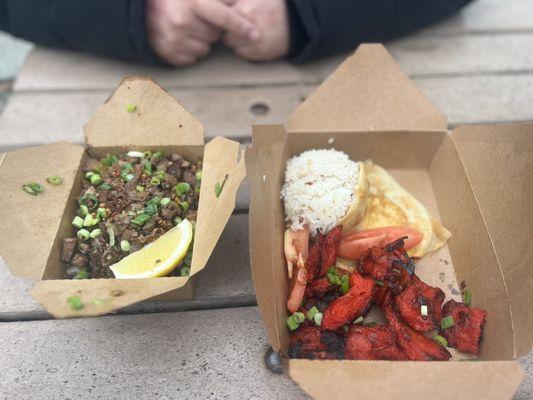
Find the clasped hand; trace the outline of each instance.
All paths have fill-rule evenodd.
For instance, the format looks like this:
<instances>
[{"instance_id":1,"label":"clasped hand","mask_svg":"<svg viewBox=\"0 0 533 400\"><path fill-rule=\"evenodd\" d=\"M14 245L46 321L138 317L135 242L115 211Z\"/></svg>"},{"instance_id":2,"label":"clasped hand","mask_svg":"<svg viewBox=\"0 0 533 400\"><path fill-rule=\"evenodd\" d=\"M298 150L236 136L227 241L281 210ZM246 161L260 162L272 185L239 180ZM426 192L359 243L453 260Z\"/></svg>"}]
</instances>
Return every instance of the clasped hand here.
<instances>
[{"instance_id":1,"label":"clasped hand","mask_svg":"<svg viewBox=\"0 0 533 400\"><path fill-rule=\"evenodd\" d=\"M285 0L146 0L146 21L149 40L156 53L167 62L176 66L192 64L209 54L214 43L222 41L239 56L250 61L269 61L282 57L287 54L289 47L289 27Z\"/></svg>"}]
</instances>

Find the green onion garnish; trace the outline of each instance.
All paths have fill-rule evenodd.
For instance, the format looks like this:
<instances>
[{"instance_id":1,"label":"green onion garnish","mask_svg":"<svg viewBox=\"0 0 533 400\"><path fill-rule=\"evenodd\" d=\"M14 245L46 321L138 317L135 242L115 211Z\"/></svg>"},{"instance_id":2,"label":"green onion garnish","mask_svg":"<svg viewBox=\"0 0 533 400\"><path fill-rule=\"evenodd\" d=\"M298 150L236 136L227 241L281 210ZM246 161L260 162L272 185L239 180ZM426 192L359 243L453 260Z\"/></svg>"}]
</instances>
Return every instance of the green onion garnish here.
<instances>
[{"instance_id":1,"label":"green onion garnish","mask_svg":"<svg viewBox=\"0 0 533 400\"><path fill-rule=\"evenodd\" d=\"M191 188L190 184L186 182L182 182L180 183L179 183L174 187L176 195L178 196L182 196L181 195L189 192Z\"/></svg>"},{"instance_id":2,"label":"green onion garnish","mask_svg":"<svg viewBox=\"0 0 533 400\"><path fill-rule=\"evenodd\" d=\"M202 179L202 170L200 170L196 172L195 177L197 181L201 181Z\"/></svg>"},{"instance_id":3,"label":"green onion garnish","mask_svg":"<svg viewBox=\"0 0 533 400\"><path fill-rule=\"evenodd\" d=\"M165 197L161 199L160 203L163 207L164 206L168 205L171 201L171 199L167 197Z\"/></svg>"},{"instance_id":4,"label":"green onion garnish","mask_svg":"<svg viewBox=\"0 0 533 400\"><path fill-rule=\"evenodd\" d=\"M129 182L135 178L135 175L133 174L126 174L124 178L127 182Z\"/></svg>"},{"instance_id":5,"label":"green onion garnish","mask_svg":"<svg viewBox=\"0 0 533 400\"><path fill-rule=\"evenodd\" d=\"M47 182L52 185L60 185L63 181L61 177L57 175L50 177L46 179Z\"/></svg>"},{"instance_id":6,"label":"green onion garnish","mask_svg":"<svg viewBox=\"0 0 533 400\"><path fill-rule=\"evenodd\" d=\"M78 296L71 296L67 298L67 302L69 303L71 308L76 311L81 309L84 308L84 304Z\"/></svg>"},{"instance_id":7,"label":"green onion garnish","mask_svg":"<svg viewBox=\"0 0 533 400\"><path fill-rule=\"evenodd\" d=\"M163 151L157 151L153 153L152 157L155 158L159 158L165 155L165 152Z\"/></svg>"},{"instance_id":8,"label":"green onion garnish","mask_svg":"<svg viewBox=\"0 0 533 400\"><path fill-rule=\"evenodd\" d=\"M75 216L72 222L72 225L77 228L80 229L83 227L83 222L84 222L83 218L79 217L80 216Z\"/></svg>"},{"instance_id":9,"label":"green onion garnish","mask_svg":"<svg viewBox=\"0 0 533 400\"><path fill-rule=\"evenodd\" d=\"M308 311L307 316L307 317L309 320L313 320L314 316L321 311L315 306L314 306Z\"/></svg>"},{"instance_id":10,"label":"green onion garnish","mask_svg":"<svg viewBox=\"0 0 533 400\"><path fill-rule=\"evenodd\" d=\"M109 237L109 244L110 246L114 246L115 244L115 236L114 231L112 226L108 226L107 228L107 232Z\"/></svg>"},{"instance_id":11,"label":"green onion garnish","mask_svg":"<svg viewBox=\"0 0 533 400\"><path fill-rule=\"evenodd\" d=\"M447 316L441 319L441 329L443 330L454 326L455 324L454 320L452 316Z\"/></svg>"},{"instance_id":12,"label":"green onion garnish","mask_svg":"<svg viewBox=\"0 0 533 400\"><path fill-rule=\"evenodd\" d=\"M151 215L144 213L137 216L133 219L131 221L132 224L140 226L144 225L145 223L151 219Z\"/></svg>"},{"instance_id":13,"label":"green onion garnish","mask_svg":"<svg viewBox=\"0 0 533 400\"><path fill-rule=\"evenodd\" d=\"M80 229L77 233L77 237L81 240L85 241L89 239L90 237L90 233L88 230L84 229Z\"/></svg>"},{"instance_id":14,"label":"green onion garnish","mask_svg":"<svg viewBox=\"0 0 533 400\"><path fill-rule=\"evenodd\" d=\"M156 176L155 176L150 179L150 184L155 186L160 184L161 182L160 178Z\"/></svg>"},{"instance_id":15,"label":"green onion garnish","mask_svg":"<svg viewBox=\"0 0 533 400\"><path fill-rule=\"evenodd\" d=\"M85 205L90 209L88 210L92 210L96 209L99 203L98 199L95 195L88 193L81 197L79 201L80 205Z\"/></svg>"},{"instance_id":16,"label":"green onion garnish","mask_svg":"<svg viewBox=\"0 0 533 400\"><path fill-rule=\"evenodd\" d=\"M125 154L129 157L136 158L140 158L144 157L144 153L139 151L129 151Z\"/></svg>"},{"instance_id":17,"label":"green onion garnish","mask_svg":"<svg viewBox=\"0 0 533 400\"><path fill-rule=\"evenodd\" d=\"M428 309L427 305L421 305L420 310L421 316L426 317L427 317L428 313Z\"/></svg>"},{"instance_id":18,"label":"green onion garnish","mask_svg":"<svg viewBox=\"0 0 533 400\"><path fill-rule=\"evenodd\" d=\"M89 237L94 239L100 237L102 233L101 229L98 228L91 231L90 235L91 236Z\"/></svg>"},{"instance_id":19,"label":"green onion garnish","mask_svg":"<svg viewBox=\"0 0 533 400\"><path fill-rule=\"evenodd\" d=\"M96 211L96 218L99 219L105 219L107 215L105 208L98 208Z\"/></svg>"},{"instance_id":20,"label":"green onion garnish","mask_svg":"<svg viewBox=\"0 0 533 400\"><path fill-rule=\"evenodd\" d=\"M181 208L182 208L184 213L187 213L189 209L189 203L185 201L184 201L180 203Z\"/></svg>"},{"instance_id":21,"label":"green onion garnish","mask_svg":"<svg viewBox=\"0 0 533 400\"><path fill-rule=\"evenodd\" d=\"M384 282L380 280L375 280L375 284L382 287L384 286Z\"/></svg>"},{"instance_id":22,"label":"green onion garnish","mask_svg":"<svg viewBox=\"0 0 533 400\"><path fill-rule=\"evenodd\" d=\"M103 165L110 166L114 163L118 162L118 157L115 157L117 156L111 154L107 154L105 158L101 161Z\"/></svg>"},{"instance_id":23,"label":"green onion garnish","mask_svg":"<svg viewBox=\"0 0 533 400\"><path fill-rule=\"evenodd\" d=\"M80 210L83 217L84 215L84 217L88 215L89 214L89 210L87 206L83 204L81 205L80 206Z\"/></svg>"},{"instance_id":24,"label":"green onion garnish","mask_svg":"<svg viewBox=\"0 0 533 400\"><path fill-rule=\"evenodd\" d=\"M167 176L166 172L158 170L154 172L154 176L157 177L162 180L166 178Z\"/></svg>"},{"instance_id":25,"label":"green onion garnish","mask_svg":"<svg viewBox=\"0 0 533 400\"><path fill-rule=\"evenodd\" d=\"M446 348L448 345L447 339L442 336L437 334L434 334L432 337L432 339L441 345L441 346Z\"/></svg>"},{"instance_id":26,"label":"green onion garnish","mask_svg":"<svg viewBox=\"0 0 533 400\"><path fill-rule=\"evenodd\" d=\"M471 289L466 289L462 294L463 299L463 303L468 306L472 305L471 304L472 298L472 293Z\"/></svg>"},{"instance_id":27,"label":"green onion garnish","mask_svg":"<svg viewBox=\"0 0 533 400\"><path fill-rule=\"evenodd\" d=\"M199 186L195 186L195 189L194 190L196 194L199 194L200 193L201 187Z\"/></svg>"},{"instance_id":28,"label":"green onion garnish","mask_svg":"<svg viewBox=\"0 0 533 400\"><path fill-rule=\"evenodd\" d=\"M95 176L95 172L93 171L88 171L87 173L86 171L85 177L86 179L90 179L94 174Z\"/></svg>"},{"instance_id":29,"label":"green onion garnish","mask_svg":"<svg viewBox=\"0 0 533 400\"><path fill-rule=\"evenodd\" d=\"M129 252L131 248L130 242L126 240L122 240L120 243L121 250L124 252Z\"/></svg>"},{"instance_id":30,"label":"green onion garnish","mask_svg":"<svg viewBox=\"0 0 533 400\"><path fill-rule=\"evenodd\" d=\"M126 112L130 113L134 113L137 109L137 106L134 104L127 104L125 108Z\"/></svg>"},{"instance_id":31,"label":"green onion garnish","mask_svg":"<svg viewBox=\"0 0 533 400\"><path fill-rule=\"evenodd\" d=\"M290 331L292 331L296 330L299 326L299 324L294 320L293 316L291 316L286 319L286 324Z\"/></svg>"},{"instance_id":32,"label":"green onion garnish","mask_svg":"<svg viewBox=\"0 0 533 400\"><path fill-rule=\"evenodd\" d=\"M151 174L153 169L152 164L149 160L146 159L142 161L142 170L149 175Z\"/></svg>"},{"instance_id":33,"label":"green onion garnish","mask_svg":"<svg viewBox=\"0 0 533 400\"><path fill-rule=\"evenodd\" d=\"M80 270L74 277L73 279L88 279L89 277L88 272L85 270Z\"/></svg>"},{"instance_id":34,"label":"green onion garnish","mask_svg":"<svg viewBox=\"0 0 533 400\"><path fill-rule=\"evenodd\" d=\"M313 319L316 325L319 326L320 326L322 321L323 315L323 314L319 312L320 313L315 314L314 318Z\"/></svg>"},{"instance_id":35,"label":"green onion garnish","mask_svg":"<svg viewBox=\"0 0 533 400\"><path fill-rule=\"evenodd\" d=\"M218 181L215 186L215 194L217 198L219 197L221 193L223 188L222 187L222 186Z\"/></svg>"},{"instance_id":36,"label":"green onion garnish","mask_svg":"<svg viewBox=\"0 0 533 400\"><path fill-rule=\"evenodd\" d=\"M43 186L38 183L32 182L30 182L30 183L22 185L22 187L23 191L31 195L36 196L40 193L42 193L44 189Z\"/></svg>"},{"instance_id":37,"label":"green onion garnish","mask_svg":"<svg viewBox=\"0 0 533 400\"><path fill-rule=\"evenodd\" d=\"M89 179L92 185L96 186L100 185L103 181L101 176L99 174L95 174L91 176L90 179Z\"/></svg>"},{"instance_id":38,"label":"green onion garnish","mask_svg":"<svg viewBox=\"0 0 533 400\"><path fill-rule=\"evenodd\" d=\"M97 222L94 221L98 221L94 218L93 218L92 214L87 214L84 219L83 226L88 227L94 226Z\"/></svg>"},{"instance_id":39,"label":"green onion garnish","mask_svg":"<svg viewBox=\"0 0 533 400\"><path fill-rule=\"evenodd\" d=\"M182 222L182 218L178 216L177 215L174 219L174 222L176 225Z\"/></svg>"},{"instance_id":40,"label":"green onion garnish","mask_svg":"<svg viewBox=\"0 0 533 400\"><path fill-rule=\"evenodd\" d=\"M104 300L99 299L95 299L91 302L95 305L100 305L104 304Z\"/></svg>"},{"instance_id":41,"label":"green onion garnish","mask_svg":"<svg viewBox=\"0 0 533 400\"><path fill-rule=\"evenodd\" d=\"M349 279L347 275L344 275L341 279L341 290L342 294L346 294L349 291L350 287L349 283Z\"/></svg>"},{"instance_id":42,"label":"green onion garnish","mask_svg":"<svg viewBox=\"0 0 533 400\"><path fill-rule=\"evenodd\" d=\"M99 186L99 190L109 190L113 188L111 185L105 182L103 183Z\"/></svg>"},{"instance_id":43,"label":"green onion garnish","mask_svg":"<svg viewBox=\"0 0 533 400\"><path fill-rule=\"evenodd\" d=\"M368 327L374 327L378 324L377 323L376 321L370 321L363 323L363 326Z\"/></svg>"},{"instance_id":44,"label":"green onion garnish","mask_svg":"<svg viewBox=\"0 0 533 400\"><path fill-rule=\"evenodd\" d=\"M188 276L190 273L190 267L186 266L185 266L181 268L180 273L181 276Z\"/></svg>"},{"instance_id":45,"label":"green onion garnish","mask_svg":"<svg viewBox=\"0 0 533 400\"><path fill-rule=\"evenodd\" d=\"M143 157L146 158L150 158L152 156L152 152L150 151L146 151L143 153Z\"/></svg>"},{"instance_id":46,"label":"green onion garnish","mask_svg":"<svg viewBox=\"0 0 533 400\"><path fill-rule=\"evenodd\" d=\"M364 317L363 316L359 316L356 320L353 321L353 324L359 324L363 322L364 321Z\"/></svg>"},{"instance_id":47,"label":"green onion garnish","mask_svg":"<svg viewBox=\"0 0 533 400\"><path fill-rule=\"evenodd\" d=\"M145 188L143 186L139 185L136 186L136 191L139 192L144 192L145 190Z\"/></svg>"},{"instance_id":48,"label":"green onion garnish","mask_svg":"<svg viewBox=\"0 0 533 400\"><path fill-rule=\"evenodd\" d=\"M327 272L327 277L330 283L339 286L341 286L342 282L337 270L335 267L330 267Z\"/></svg>"},{"instance_id":49,"label":"green onion garnish","mask_svg":"<svg viewBox=\"0 0 533 400\"><path fill-rule=\"evenodd\" d=\"M303 313L299 312L295 312L293 315L294 320L298 323L300 324L304 322L305 320L305 315Z\"/></svg>"}]
</instances>

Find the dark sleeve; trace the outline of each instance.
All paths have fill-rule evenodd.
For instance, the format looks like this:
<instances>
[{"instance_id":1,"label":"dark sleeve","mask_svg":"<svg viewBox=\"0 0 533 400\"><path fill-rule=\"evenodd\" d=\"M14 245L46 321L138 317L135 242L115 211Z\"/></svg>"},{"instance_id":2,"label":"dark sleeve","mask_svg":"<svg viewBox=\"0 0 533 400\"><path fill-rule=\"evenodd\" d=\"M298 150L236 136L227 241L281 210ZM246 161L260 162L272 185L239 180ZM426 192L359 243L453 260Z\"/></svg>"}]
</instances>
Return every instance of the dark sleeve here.
<instances>
[{"instance_id":1,"label":"dark sleeve","mask_svg":"<svg viewBox=\"0 0 533 400\"><path fill-rule=\"evenodd\" d=\"M291 42L289 58L297 63L353 49L360 43L367 42L383 42L422 28L437 22L451 15L472 0L287 0L290 25Z\"/></svg>"},{"instance_id":2,"label":"dark sleeve","mask_svg":"<svg viewBox=\"0 0 533 400\"><path fill-rule=\"evenodd\" d=\"M145 27L145 0L0 0L0 28L15 36L46 46L58 47L84 51L134 61L156 64L161 63L148 43Z\"/></svg>"}]
</instances>

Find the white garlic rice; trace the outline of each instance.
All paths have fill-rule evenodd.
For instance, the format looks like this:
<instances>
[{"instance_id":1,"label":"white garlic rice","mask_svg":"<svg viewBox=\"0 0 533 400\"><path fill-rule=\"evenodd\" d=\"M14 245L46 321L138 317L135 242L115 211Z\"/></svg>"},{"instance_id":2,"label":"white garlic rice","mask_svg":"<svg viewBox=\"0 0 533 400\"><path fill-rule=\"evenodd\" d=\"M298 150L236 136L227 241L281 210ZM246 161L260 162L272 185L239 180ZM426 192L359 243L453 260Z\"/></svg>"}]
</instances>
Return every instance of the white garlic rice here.
<instances>
[{"instance_id":1,"label":"white garlic rice","mask_svg":"<svg viewBox=\"0 0 533 400\"><path fill-rule=\"evenodd\" d=\"M286 219L292 229L297 230L302 229L304 225L308 224L312 235L319 230L323 233L330 231L347 212L354 199L354 190L358 183L359 173L359 165L350 159L345 153L331 149L322 149L320 150L308 150L290 159L287 163L285 174L285 182L281 192L284 203Z\"/></svg>"}]
</instances>

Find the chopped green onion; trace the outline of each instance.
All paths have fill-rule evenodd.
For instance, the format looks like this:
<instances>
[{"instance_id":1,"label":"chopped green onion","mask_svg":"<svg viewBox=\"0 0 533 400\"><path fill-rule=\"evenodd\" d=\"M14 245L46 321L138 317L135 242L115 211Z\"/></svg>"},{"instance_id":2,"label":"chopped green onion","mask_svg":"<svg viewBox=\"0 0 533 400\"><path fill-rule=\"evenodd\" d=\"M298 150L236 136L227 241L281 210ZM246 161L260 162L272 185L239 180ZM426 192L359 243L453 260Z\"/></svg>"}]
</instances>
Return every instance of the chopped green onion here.
<instances>
[{"instance_id":1,"label":"chopped green onion","mask_svg":"<svg viewBox=\"0 0 533 400\"><path fill-rule=\"evenodd\" d=\"M143 153L143 157L146 158L148 158L152 156L152 152L150 151L146 151Z\"/></svg>"},{"instance_id":2,"label":"chopped green onion","mask_svg":"<svg viewBox=\"0 0 533 400\"><path fill-rule=\"evenodd\" d=\"M166 178L167 176L166 172L158 170L159 171L155 171L154 176L157 177L162 180Z\"/></svg>"},{"instance_id":3,"label":"chopped green onion","mask_svg":"<svg viewBox=\"0 0 533 400\"><path fill-rule=\"evenodd\" d=\"M342 282L337 270L335 267L330 267L327 272L327 277L329 282L332 284L339 286L341 286Z\"/></svg>"},{"instance_id":4,"label":"chopped green onion","mask_svg":"<svg viewBox=\"0 0 533 400\"><path fill-rule=\"evenodd\" d=\"M151 219L151 216L147 214L144 213L137 216L133 219L131 221L132 224L140 226L144 225L145 223Z\"/></svg>"},{"instance_id":5,"label":"chopped green onion","mask_svg":"<svg viewBox=\"0 0 533 400\"><path fill-rule=\"evenodd\" d=\"M83 226L84 219L78 216L75 216L72 222L72 225L80 230Z\"/></svg>"},{"instance_id":6,"label":"chopped green onion","mask_svg":"<svg viewBox=\"0 0 533 400\"><path fill-rule=\"evenodd\" d=\"M117 156L111 154L107 154L105 158L101 161L104 165L109 166L110 166L114 163L118 162L118 157L115 157Z\"/></svg>"},{"instance_id":7,"label":"chopped green onion","mask_svg":"<svg viewBox=\"0 0 533 400\"><path fill-rule=\"evenodd\" d=\"M174 219L174 223L177 224L181 223L183 221L181 217L177 216Z\"/></svg>"},{"instance_id":8,"label":"chopped green onion","mask_svg":"<svg viewBox=\"0 0 533 400\"><path fill-rule=\"evenodd\" d=\"M88 179L90 179L92 176L96 174L94 171L89 171L85 174L85 178Z\"/></svg>"},{"instance_id":9,"label":"chopped green onion","mask_svg":"<svg viewBox=\"0 0 533 400\"><path fill-rule=\"evenodd\" d=\"M434 334L432 338L435 341L441 345L441 346L446 348L448 345L447 339L442 336L437 334Z\"/></svg>"},{"instance_id":10,"label":"chopped green onion","mask_svg":"<svg viewBox=\"0 0 533 400\"><path fill-rule=\"evenodd\" d=\"M384 282L380 280L375 280L375 284L382 287L384 286Z\"/></svg>"},{"instance_id":11,"label":"chopped green onion","mask_svg":"<svg viewBox=\"0 0 533 400\"><path fill-rule=\"evenodd\" d=\"M421 305L420 310L421 316L426 317L427 317L428 313L428 309L427 305Z\"/></svg>"},{"instance_id":12,"label":"chopped green onion","mask_svg":"<svg viewBox=\"0 0 533 400\"><path fill-rule=\"evenodd\" d=\"M163 151L157 151L153 153L152 157L155 158L159 158L165 155L165 152Z\"/></svg>"},{"instance_id":13,"label":"chopped green onion","mask_svg":"<svg viewBox=\"0 0 533 400\"><path fill-rule=\"evenodd\" d=\"M100 175L99 174L95 174L90 177L90 181L92 185L96 186L100 185L103 181Z\"/></svg>"},{"instance_id":14,"label":"chopped green onion","mask_svg":"<svg viewBox=\"0 0 533 400\"><path fill-rule=\"evenodd\" d=\"M71 296L67 298L67 302L69 303L71 308L76 311L81 309L84 308L84 304L78 296Z\"/></svg>"},{"instance_id":15,"label":"chopped green onion","mask_svg":"<svg viewBox=\"0 0 533 400\"><path fill-rule=\"evenodd\" d=\"M188 276L190 273L190 267L186 266L185 266L181 268L180 273L181 276Z\"/></svg>"},{"instance_id":16,"label":"chopped green onion","mask_svg":"<svg viewBox=\"0 0 533 400\"><path fill-rule=\"evenodd\" d=\"M142 170L149 175L151 174L153 169L152 164L149 160L146 159L142 161Z\"/></svg>"},{"instance_id":17,"label":"chopped green onion","mask_svg":"<svg viewBox=\"0 0 533 400\"><path fill-rule=\"evenodd\" d=\"M472 305L471 304L472 298L472 293L471 289L466 289L463 293L462 295L463 299L463 303L468 306Z\"/></svg>"},{"instance_id":18,"label":"chopped green onion","mask_svg":"<svg viewBox=\"0 0 533 400\"><path fill-rule=\"evenodd\" d=\"M150 216L157 214L158 210L157 204L149 203L145 206L144 211L144 213L148 214Z\"/></svg>"},{"instance_id":19,"label":"chopped green onion","mask_svg":"<svg viewBox=\"0 0 533 400\"><path fill-rule=\"evenodd\" d=\"M100 305L104 304L104 301L100 299L95 299L91 302L95 305Z\"/></svg>"},{"instance_id":20,"label":"chopped green onion","mask_svg":"<svg viewBox=\"0 0 533 400\"><path fill-rule=\"evenodd\" d=\"M84 219L83 226L88 227L90 227L96 225L99 221L92 216L92 214L87 214Z\"/></svg>"},{"instance_id":21,"label":"chopped green onion","mask_svg":"<svg viewBox=\"0 0 533 400\"><path fill-rule=\"evenodd\" d=\"M315 306L314 306L308 311L307 316L307 317L309 320L313 320L314 316L321 311Z\"/></svg>"},{"instance_id":22,"label":"chopped green onion","mask_svg":"<svg viewBox=\"0 0 533 400\"><path fill-rule=\"evenodd\" d=\"M30 183L22 185L22 187L23 191L31 195L35 196L42 192L44 190L43 186L38 183L32 182L30 182Z\"/></svg>"},{"instance_id":23,"label":"chopped green onion","mask_svg":"<svg viewBox=\"0 0 533 400\"><path fill-rule=\"evenodd\" d=\"M83 204L81 205L80 206L80 210L83 217L84 215L84 217L88 215L89 214L89 210L87 206Z\"/></svg>"},{"instance_id":24,"label":"chopped green onion","mask_svg":"<svg viewBox=\"0 0 533 400\"><path fill-rule=\"evenodd\" d=\"M176 195L178 196L182 196L181 195L189 192L191 188L190 184L186 182L182 182L180 183L179 183L174 187Z\"/></svg>"},{"instance_id":25,"label":"chopped green onion","mask_svg":"<svg viewBox=\"0 0 533 400\"><path fill-rule=\"evenodd\" d=\"M304 322L305 320L305 315L303 313L299 312L295 312L293 315L294 320L299 324Z\"/></svg>"},{"instance_id":26,"label":"chopped green onion","mask_svg":"<svg viewBox=\"0 0 533 400\"><path fill-rule=\"evenodd\" d=\"M202 170L200 170L196 172L195 177L197 181L201 181L202 179Z\"/></svg>"},{"instance_id":27,"label":"chopped green onion","mask_svg":"<svg viewBox=\"0 0 533 400\"><path fill-rule=\"evenodd\" d=\"M146 204L149 205L154 204L152 205L157 205L161 202L160 201L159 197L155 196L153 197L149 200L148 200Z\"/></svg>"},{"instance_id":28,"label":"chopped green onion","mask_svg":"<svg viewBox=\"0 0 533 400\"><path fill-rule=\"evenodd\" d=\"M139 185L136 186L136 191L139 192L144 192L145 190L145 188L143 186Z\"/></svg>"},{"instance_id":29,"label":"chopped green onion","mask_svg":"<svg viewBox=\"0 0 533 400\"><path fill-rule=\"evenodd\" d=\"M87 271L85 270L80 270L74 277L73 279L88 279L89 277L89 275Z\"/></svg>"},{"instance_id":30,"label":"chopped green onion","mask_svg":"<svg viewBox=\"0 0 533 400\"><path fill-rule=\"evenodd\" d=\"M323 314L319 312L320 313L315 314L313 318L314 321L317 326L321 326L322 318L323 318Z\"/></svg>"},{"instance_id":31,"label":"chopped green onion","mask_svg":"<svg viewBox=\"0 0 533 400\"><path fill-rule=\"evenodd\" d=\"M180 205L182 208L184 213L187 213L189 209L189 207L190 207L188 202L184 201L180 203Z\"/></svg>"},{"instance_id":32,"label":"chopped green onion","mask_svg":"<svg viewBox=\"0 0 533 400\"><path fill-rule=\"evenodd\" d=\"M99 219L105 219L107 215L105 208L98 208L96 211L96 218Z\"/></svg>"},{"instance_id":33,"label":"chopped green onion","mask_svg":"<svg viewBox=\"0 0 533 400\"><path fill-rule=\"evenodd\" d=\"M99 190L109 190L113 188L111 185L105 182L103 183L99 186Z\"/></svg>"},{"instance_id":34,"label":"chopped green onion","mask_svg":"<svg viewBox=\"0 0 533 400\"><path fill-rule=\"evenodd\" d=\"M135 175L133 174L126 174L128 175L124 175L126 176L124 177L127 182L129 182L135 178Z\"/></svg>"},{"instance_id":35,"label":"chopped green onion","mask_svg":"<svg viewBox=\"0 0 533 400\"><path fill-rule=\"evenodd\" d=\"M133 113L137 110L137 106L134 104L127 104L125 110L129 113Z\"/></svg>"},{"instance_id":36,"label":"chopped green onion","mask_svg":"<svg viewBox=\"0 0 533 400\"><path fill-rule=\"evenodd\" d=\"M376 321L371 321L363 323L363 326L368 327L374 327L378 324L377 323Z\"/></svg>"},{"instance_id":37,"label":"chopped green onion","mask_svg":"<svg viewBox=\"0 0 533 400\"><path fill-rule=\"evenodd\" d=\"M124 171L134 171L134 168L132 164L127 162L125 162L121 164L121 170Z\"/></svg>"},{"instance_id":38,"label":"chopped green onion","mask_svg":"<svg viewBox=\"0 0 533 400\"><path fill-rule=\"evenodd\" d=\"M90 235L91 236L89 237L94 239L100 237L102 233L101 229L98 228L91 231Z\"/></svg>"},{"instance_id":39,"label":"chopped green onion","mask_svg":"<svg viewBox=\"0 0 533 400\"><path fill-rule=\"evenodd\" d=\"M346 294L349 291L350 287L349 283L349 279L347 275L344 275L341 279L341 290L342 294Z\"/></svg>"},{"instance_id":40,"label":"chopped green onion","mask_svg":"<svg viewBox=\"0 0 533 400\"><path fill-rule=\"evenodd\" d=\"M364 321L364 317L363 316L359 316L356 320L353 321L353 324L359 324L363 322Z\"/></svg>"},{"instance_id":41,"label":"chopped green onion","mask_svg":"<svg viewBox=\"0 0 533 400\"><path fill-rule=\"evenodd\" d=\"M60 185L63 181L61 177L57 175L50 177L46 179L47 182L52 185Z\"/></svg>"},{"instance_id":42,"label":"chopped green onion","mask_svg":"<svg viewBox=\"0 0 533 400\"><path fill-rule=\"evenodd\" d=\"M98 199L95 195L88 193L81 197L79 201L80 205L85 205L90 209L88 210L92 210L96 209L99 203ZM92 205L89 204L93 203L92 204Z\"/></svg>"},{"instance_id":43,"label":"chopped green onion","mask_svg":"<svg viewBox=\"0 0 533 400\"><path fill-rule=\"evenodd\" d=\"M286 324L290 331L292 331L296 330L299 326L299 324L294 320L293 316L291 316L286 319Z\"/></svg>"},{"instance_id":44,"label":"chopped green onion","mask_svg":"<svg viewBox=\"0 0 533 400\"><path fill-rule=\"evenodd\" d=\"M77 233L77 236L79 239L84 241L89 239L90 237L90 233L88 230L84 229L80 229Z\"/></svg>"},{"instance_id":45,"label":"chopped green onion","mask_svg":"<svg viewBox=\"0 0 533 400\"><path fill-rule=\"evenodd\" d=\"M136 158L140 158L144 157L144 153L139 151L130 151L125 154L129 157Z\"/></svg>"},{"instance_id":46,"label":"chopped green onion","mask_svg":"<svg viewBox=\"0 0 533 400\"><path fill-rule=\"evenodd\" d=\"M199 186L195 186L195 189L194 190L196 194L199 194L200 193L201 187Z\"/></svg>"},{"instance_id":47,"label":"chopped green onion","mask_svg":"<svg viewBox=\"0 0 533 400\"><path fill-rule=\"evenodd\" d=\"M447 316L441 319L441 329L443 330L454 326L455 324L454 320L452 316Z\"/></svg>"},{"instance_id":48,"label":"chopped green onion","mask_svg":"<svg viewBox=\"0 0 533 400\"><path fill-rule=\"evenodd\" d=\"M150 184L155 186L160 184L161 182L160 178L155 176L150 179Z\"/></svg>"},{"instance_id":49,"label":"chopped green onion","mask_svg":"<svg viewBox=\"0 0 533 400\"><path fill-rule=\"evenodd\" d=\"M215 194L217 198L219 197L222 191L222 187L220 183L218 181L215 186Z\"/></svg>"},{"instance_id":50,"label":"chopped green onion","mask_svg":"<svg viewBox=\"0 0 533 400\"><path fill-rule=\"evenodd\" d=\"M112 226L108 226L107 228L107 232L109 237L109 244L110 246L114 246L115 244L115 236L114 231Z\"/></svg>"},{"instance_id":51,"label":"chopped green onion","mask_svg":"<svg viewBox=\"0 0 533 400\"><path fill-rule=\"evenodd\" d=\"M171 199L167 197L165 197L161 199L160 203L163 207L164 206L168 205L171 201Z\"/></svg>"},{"instance_id":52,"label":"chopped green onion","mask_svg":"<svg viewBox=\"0 0 533 400\"><path fill-rule=\"evenodd\" d=\"M126 240L122 240L120 243L121 250L124 252L129 252L131 248L130 242Z\"/></svg>"}]
</instances>

